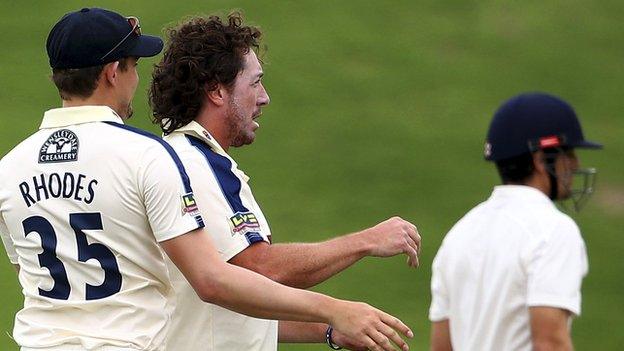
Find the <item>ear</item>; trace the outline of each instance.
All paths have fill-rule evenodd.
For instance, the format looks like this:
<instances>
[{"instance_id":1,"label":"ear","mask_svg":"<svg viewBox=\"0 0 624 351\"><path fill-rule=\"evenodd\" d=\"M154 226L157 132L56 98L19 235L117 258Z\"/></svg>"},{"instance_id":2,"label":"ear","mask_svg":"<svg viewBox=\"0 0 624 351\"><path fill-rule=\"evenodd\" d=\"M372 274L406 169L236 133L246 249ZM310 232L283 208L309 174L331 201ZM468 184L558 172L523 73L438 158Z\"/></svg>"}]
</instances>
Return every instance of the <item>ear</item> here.
<instances>
[{"instance_id":1,"label":"ear","mask_svg":"<svg viewBox=\"0 0 624 351\"><path fill-rule=\"evenodd\" d=\"M119 66L119 62L115 61L105 65L102 74L102 78L109 84L113 86L117 85L117 75Z\"/></svg>"},{"instance_id":2,"label":"ear","mask_svg":"<svg viewBox=\"0 0 624 351\"><path fill-rule=\"evenodd\" d=\"M213 104L219 107L224 105L229 97L229 93L227 89L221 84L217 84L216 88L209 90L207 86L205 89L205 95L208 100Z\"/></svg>"},{"instance_id":3,"label":"ear","mask_svg":"<svg viewBox=\"0 0 624 351\"><path fill-rule=\"evenodd\" d=\"M540 173L547 174L548 172L546 166L545 154L540 150L532 154L533 158L533 161L535 172Z\"/></svg>"}]
</instances>

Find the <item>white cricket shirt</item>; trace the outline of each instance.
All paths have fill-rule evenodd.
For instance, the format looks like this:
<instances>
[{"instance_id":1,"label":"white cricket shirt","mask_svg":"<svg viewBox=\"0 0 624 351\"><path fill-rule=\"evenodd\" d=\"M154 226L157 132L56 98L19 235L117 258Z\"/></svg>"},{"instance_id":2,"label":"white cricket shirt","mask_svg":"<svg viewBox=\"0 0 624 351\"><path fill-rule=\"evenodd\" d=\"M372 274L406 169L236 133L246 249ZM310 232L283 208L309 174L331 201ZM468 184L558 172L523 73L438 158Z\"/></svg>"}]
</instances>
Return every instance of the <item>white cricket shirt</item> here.
<instances>
[{"instance_id":1,"label":"white cricket shirt","mask_svg":"<svg viewBox=\"0 0 624 351\"><path fill-rule=\"evenodd\" d=\"M186 126L179 129L164 138L175 150L180 157L192 182L196 200L201 210L206 226L206 232L212 237L223 260L227 261L253 243L261 241L270 242L270 228L247 183L249 178L239 169L236 163L201 125L193 121ZM277 351L277 321L258 319L239 314L215 305L202 302L175 266L169 261L173 284L176 292L176 305L167 344L168 350L219 351Z\"/></svg>"},{"instance_id":2,"label":"white cricket shirt","mask_svg":"<svg viewBox=\"0 0 624 351\"><path fill-rule=\"evenodd\" d=\"M571 218L558 210L548 197L535 188L516 185L503 185L495 188L490 198L467 213L447 234L433 262L431 287L432 295L429 317L431 321L449 320L453 350L532 350L529 315L529 306L543 306L561 308L579 316L581 309L581 282L588 269L585 245L577 226Z\"/></svg>"},{"instance_id":3,"label":"white cricket shirt","mask_svg":"<svg viewBox=\"0 0 624 351\"><path fill-rule=\"evenodd\" d=\"M203 226L201 217L192 201L192 192L188 178L181 163L171 148L158 137L126 125L110 108L101 105L54 109L46 112L39 131L24 140L0 161L0 230L3 242L11 262L20 266L19 280L24 294L24 306L15 317L14 338L24 349L55 350L163 350L172 310L172 291L163 252L157 242L173 238Z\"/></svg>"}]
</instances>

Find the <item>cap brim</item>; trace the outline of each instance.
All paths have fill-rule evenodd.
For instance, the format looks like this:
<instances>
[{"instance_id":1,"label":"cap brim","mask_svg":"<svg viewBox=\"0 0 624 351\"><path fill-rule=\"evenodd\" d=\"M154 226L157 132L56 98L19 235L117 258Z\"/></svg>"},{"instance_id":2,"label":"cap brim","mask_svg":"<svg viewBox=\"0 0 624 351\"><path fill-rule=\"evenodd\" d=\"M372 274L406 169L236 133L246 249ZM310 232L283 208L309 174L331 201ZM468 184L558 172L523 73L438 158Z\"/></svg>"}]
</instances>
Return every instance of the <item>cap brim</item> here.
<instances>
[{"instance_id":1,"label":"cap brim","mask_svg":"<svg viewBox=\"0 0 624 351\"><path fill-rule=\"evenodd\" d=\"M602 149L603 147L603 145L595 142L584 140L580 142L577 144L573 146L577 148L597 149Z\"/></svg>"},{"instance_id":2,"label":"cap brim","mask_svg":"<svg viewBox=\"0 0 624 351\"><path fill-rule=\"evenodd\" d=\"M135 46L127 52L127 56L144 57L150 57L154 56L158 54L162 51L164 44L161 38L155 36L145 35L141 35Z\"/></svg>"}]
</instances>

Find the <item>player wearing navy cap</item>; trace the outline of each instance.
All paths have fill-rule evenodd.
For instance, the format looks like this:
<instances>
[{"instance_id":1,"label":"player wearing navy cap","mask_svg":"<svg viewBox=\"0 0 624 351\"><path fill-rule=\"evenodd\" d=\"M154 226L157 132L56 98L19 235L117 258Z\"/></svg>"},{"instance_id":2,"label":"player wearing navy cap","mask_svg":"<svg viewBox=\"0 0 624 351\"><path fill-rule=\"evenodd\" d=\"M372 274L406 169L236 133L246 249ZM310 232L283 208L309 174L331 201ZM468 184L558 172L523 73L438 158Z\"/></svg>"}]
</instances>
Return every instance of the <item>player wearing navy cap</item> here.
<instances>
[{"instance_id":1,"label":"player wearing navy cap","mask_svg":"<svg viewBox=\"0 0 624 351\"><path fill-rule=\"evenodd\" d=\"M409 336L412 332L397 319L367 305L333 299L323 295L285 287L259 275L222 261L208 236L203 231L204 223L196 203L188 176L176 153L158 137L124 124L132 113L131 103L138 81L136 66L138 57L154 56L162 50L162 40L141 34L139 19L92 7L67 14L52 29L46 43L54 80L63 101L63 107L46 111L39 130L19 144L0 161L0 234L10 260L16 267L24 296L24 306L16 315L13 336L23 351L118 350L164 350L172 307L172 289L164 257L166 253L185 276L201 299L256 317L331 323L374 350L392 350L390 339L408 350L395 329Z\"/></svg>"},{"instance_id":2,"label":"player wearing navy cap","mask_svg":"<svg viewBox=\"0 0 624 351\"><path fill-rule=\"evenodd\" d=\"M573 350L569 329L571 316L578 316L581 311L581 282L588 270L585 246L578 227L570 217L557 209L552 201L574 198L576 210L593 190L593 183L584 178L579 189L574 189L573 176L579 174L587 178L596 173L593 169L580 169L575 149L581 148L598 149L600 144L585 140L577 116L570 105L557 97L542 93L526 93L510 99L499 108L490 124L485 146L485 158L495 163L503 183L495 188L490 198L467 213L447 234L433 262L431 287L432 297L429 317L432 322L432 350Z\"/></svg>"}]
</instances>

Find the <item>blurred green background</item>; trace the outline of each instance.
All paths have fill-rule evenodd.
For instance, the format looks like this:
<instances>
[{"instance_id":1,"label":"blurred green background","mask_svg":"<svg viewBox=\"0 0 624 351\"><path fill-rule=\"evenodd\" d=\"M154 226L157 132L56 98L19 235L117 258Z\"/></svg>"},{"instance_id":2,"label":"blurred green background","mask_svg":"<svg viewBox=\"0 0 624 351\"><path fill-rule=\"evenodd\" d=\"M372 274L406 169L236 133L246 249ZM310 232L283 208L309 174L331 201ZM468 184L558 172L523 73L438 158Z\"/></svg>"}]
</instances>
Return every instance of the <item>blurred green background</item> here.
<instances>
[{"instance_id":1,"label":"blurred green background","mask_svg":"<svg viewBox=\"0 0 624 351\"><path fill-rule=\"evenodd\" d=\"M488 197L492 186L499 181L493 167L482 160L484 136L491 114L504 99L526 90L550 91L572 102L581 117L586 136L606 144L604 151L579 153L582 164L599 168L598 191L582 213L574 215L586 239L590 260L590 272L583 284L583 314L573 325L573 338L578 350L614 350L622 347L624 335L616 329L624 324L624 263L621 254L624 250L624 131L622 87L624 80L624 3L620 1L376 1L96 1L0 1L0 156L37 128L44 111L61 103L50 80L44 42L51 27L64 13L88 6L97 6L140 17L144 33L155 33L189 15L243 9L248 21L265 30L265 84L271 97L271 105L265 108L255 144L232 152L243 170L252 177L252 187L272 226L275 242L316 241L367 227L396 214L416 223L424 239L420 270L408 269L404 258L366 259L316 289L338 297L366 301L401 318L415 330L412 349L421 350L428 348L429 324L428 319L430 264L445 232L471 207ZM22 301L15 274L5 255L0 255L0 350L17 350L10 338L14 315ZM142 79L134 103L136 114L129 123L158 133L150 123L146 94L151 68L157 59L143 59L139 65ZM325 345L284 345L279 350L323 350Z\"/></svg>"}]
</instances>

